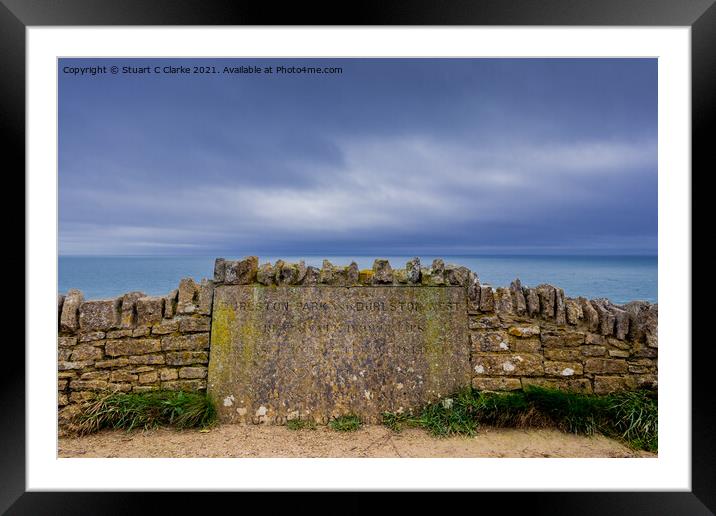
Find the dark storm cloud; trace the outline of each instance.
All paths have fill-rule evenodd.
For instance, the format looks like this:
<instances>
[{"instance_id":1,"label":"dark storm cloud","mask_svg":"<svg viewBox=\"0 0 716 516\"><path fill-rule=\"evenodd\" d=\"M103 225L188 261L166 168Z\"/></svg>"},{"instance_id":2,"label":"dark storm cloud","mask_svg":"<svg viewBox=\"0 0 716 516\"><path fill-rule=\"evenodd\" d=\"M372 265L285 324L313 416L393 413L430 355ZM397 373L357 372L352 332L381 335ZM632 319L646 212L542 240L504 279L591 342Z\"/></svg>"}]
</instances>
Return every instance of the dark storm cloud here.
<instances>
[{"instance_id":1,"label":"dark storm cloud","mask_svg":"<svg viewBox=\"0 0 716 516\"><path fill-rule=\"evenodd\" d=\"M99 61L73 59L60 61L60 253L69 254L283 253L554 252L656 252L657 227L657 65L655 60L421 60L216 60L199 62L204 66L293 64L343 67L342 75L129 75L76 77L61 73L64 66L166 64L165 60Z\"/></svg>"}]
</instances>

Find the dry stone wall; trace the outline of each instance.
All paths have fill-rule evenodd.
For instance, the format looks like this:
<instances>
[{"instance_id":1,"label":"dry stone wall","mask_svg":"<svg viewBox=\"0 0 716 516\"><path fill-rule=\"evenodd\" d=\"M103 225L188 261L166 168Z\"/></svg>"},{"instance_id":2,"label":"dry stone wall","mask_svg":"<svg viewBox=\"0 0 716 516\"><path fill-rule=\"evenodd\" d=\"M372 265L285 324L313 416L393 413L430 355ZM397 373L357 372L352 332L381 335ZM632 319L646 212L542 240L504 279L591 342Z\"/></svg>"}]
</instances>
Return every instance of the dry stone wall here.
<instances>
[{"instance_id":1,"label":"dry stone wall","mask_svg":"<svg viewBox=\"0 0 716 516\"><path fill-rule=\"evenodd\" d=\"M61 424L75 413L79 403L94 398L100 391L143 392L154 390L206 390L211 312L214 288L212 280L204 280L200 284L189 278L181 280L178 288L164 297L147 296L141 292L131 292L115 299L99 300L84 300L81 292L73 289L58 297L59 335L58 342L58 405Z\"/></svg>"},{"instance_id":2,"label":"dry stone wall","mask_svg":"<svg viewBox=\"0 0 716 516\"><path fill-rule=\"evenodd\" d=\"M163 297L150 297L135 291L115 299L86 301L77 289L58 297L59 340L58 351L58 403L61 421L76 411L77 404L104 391L140 392L161 389L206 390L210 358L211 334L220 334L214 304L215 290L237 285L275 289L278 293L301 287L395 287L463 287L467 342L457 344L468 347L471 384L479 390L511 391L530 385L550 386L581 392L603 394L628 389L657 388L658 328L658 305L639 300L619 306L605 299L568 298L560 288L549 285L523 286L518 279L509 286L497 288L481 283L476 273L465 267L436 260L426 267L415 257L403 267L394 269L387 260L376 260L371 270L360 270L355 263L339 267L325 260L320 268L298 263L260 263L255 256L239 260L216 259L213 280L182 279L178 289Z\"/></svg>"}]
</instances>

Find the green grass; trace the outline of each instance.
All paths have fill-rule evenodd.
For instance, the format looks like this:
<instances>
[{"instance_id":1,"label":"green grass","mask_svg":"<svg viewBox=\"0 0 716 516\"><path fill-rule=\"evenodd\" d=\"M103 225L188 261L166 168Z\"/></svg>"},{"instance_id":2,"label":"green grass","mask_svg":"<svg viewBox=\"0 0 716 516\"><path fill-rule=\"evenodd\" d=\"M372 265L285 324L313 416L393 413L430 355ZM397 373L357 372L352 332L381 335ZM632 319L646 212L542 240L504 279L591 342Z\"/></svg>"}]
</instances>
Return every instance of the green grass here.
<instances>
[{"instance_id":1,"label":"green grass","mask_svg":"<svg viewBox=\"0 0 716 516\"><path fill-rule=\"evenodd\" d=\"M566 432L588 435L599 433L622 440L634 448L656 452L658 447L657 402L654 394L643 391L625 392L602 396L575 393L531 386L523 390L504 393L480 392L471 388L463 389L452 396L425 406L414 414L383 413L383 424L396 431L406 427L417 427L426 429L436 436L463 435L474 435L481 424L502 427L526 428L556 427Z\"/></svg>"},{"instance_id":2,"label":"green grass","mask_svg":"<svg viewBox=\"0 0 716 516\"><path fill-rule=\"evenodd\" d=\"M362 423L360 419L357 415L349 414L351 415L346 415L337 417L330 421L329 425L333 430L343 432L349 432L358 430L361 426Z\"/></svg>"},{"instance_id":3,"label":"green grass","mask_svg":"<svg viewBox=\"0 0 716 516\"><path fill-rule=\"evenodd\" d=\"M107 428L112 429L147 429L162 426L170 426L178 428L190 428L194 427L205 428L210 426L216 421L216 413L214 405L205 393L174 391L153 391L142 393L111 393L84 404L75 419L73 427L78 434L83 435Z\"/></svg>"},{"instance_id":4,"label":"green grass","mask_svg":"<svg viewBox=\"0 0 716 516\"><path fill-rule=\"evenodd\" d=\"M302 430L306 429L311 430L316 430L316 424L313 420L302 419L292 419L287 421L286 424L287 428L291 430Z\"/></svg>"}]
</instances>

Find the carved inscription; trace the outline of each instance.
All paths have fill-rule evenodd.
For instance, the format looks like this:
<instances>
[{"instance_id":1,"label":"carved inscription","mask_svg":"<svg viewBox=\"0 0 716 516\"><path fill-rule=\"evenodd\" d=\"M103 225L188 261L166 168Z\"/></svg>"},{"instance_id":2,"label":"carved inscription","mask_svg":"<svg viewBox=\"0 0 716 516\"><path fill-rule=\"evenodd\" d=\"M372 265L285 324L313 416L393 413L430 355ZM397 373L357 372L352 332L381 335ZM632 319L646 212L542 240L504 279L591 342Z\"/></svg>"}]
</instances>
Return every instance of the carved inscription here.
<instances>
[{"instance_id":1,"label":"carved inscription","mask_svg":"<svg viewBox=\"0 0 716 516\"><path fill-rule=\"evenodd\" d=\"M301 417L324 423L334 417L354 412L367 421L379 422L383 411L408 411L470 383L470 376L465 289L461 287L347 287L317 286L275 287L228 285L215 289L209 375L209 392L215 400L223 421L283 424L288 419Z\"/></svg>"}]
</instances>

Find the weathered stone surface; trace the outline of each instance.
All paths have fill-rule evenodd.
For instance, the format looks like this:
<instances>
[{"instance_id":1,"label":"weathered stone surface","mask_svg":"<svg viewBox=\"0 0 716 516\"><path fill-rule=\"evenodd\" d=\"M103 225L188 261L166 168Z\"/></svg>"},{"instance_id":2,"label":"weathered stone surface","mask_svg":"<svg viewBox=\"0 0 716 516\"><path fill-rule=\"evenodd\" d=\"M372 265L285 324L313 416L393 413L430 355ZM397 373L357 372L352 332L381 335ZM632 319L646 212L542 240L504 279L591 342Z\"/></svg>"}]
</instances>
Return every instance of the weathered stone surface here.
<instances>
[{"instance_id":1,"label":"weathered stone surface","mask_svg":"<svg viewBox=\"0 0 716 516\"><path fill-rule=\"evenodd\" d=\"M444 272L445 284L457 286L467 286L470 275L470 271L467 267L449 264L445 266Z\"/></svg>"},{"instance_id":2,"label":"weathered stone surface","mask_svg":"<svg viewBox=\"0 0 716 516\"><path fill-rule=\"evenodd\" d=\"M564 325L567 323L566 316L566 312L564 292L562 288L555 288L555 320L556 324L560 325Z\"/></svg>"},{"instance_id":3,"label":"weathered stone surface","mask_svg":"<svg viewBox=\"0 0 716 516\"><path fill-rule=\"evenodd\" d=\"M180 280L178 292L178 298L176 310L176 314L192 314L197 311L198 295L198 286L192 278L184 278Z\"/></svg>"},{"instance_id":4,"label":"weathered stone surface","mask_svg":"<svg viewBox=\"0 0 716 516\"><path fill-rule=\"evenodd\" d=\"M599 327L599 314L589 300L585 298L581 297L578 300L581 306L583 313L583 317L589 331L592 332L596 332Z\"/></svg>"},{"instance_id":5,"label":"weathered stone surface","mask_svg":"<svg viewBox=\"0 0 716 516\"><path fill-rule=\"evenodd\" d=\"M472 380L472 387L480 391L507 391L518 390L522 388L521 380L517 378L505 377L490 378L488 377L474 377Z\"/></svg>"},{"instance_id":6,"label":"weathered stone surface","mask_svg":"<svg viewBox=\"0 0 716 516\"><path fill-rule=\"evenodd\" d=\"M611 306L610 311L614 314L615 318L615 336L619 339L624 340L629 332L630 314L624 310L617 307Z\"/></svg>"},{"instance_id":7,"label":"weathered stone surface","mask_svg":"<svg viewBox=\"0 0 716 516\"><path fill-rule=\"evenodd\" d=\"M110 377L110 381L114 383L130 382L134 382L138 380L138 375L132 374L127 371L112 371Z\"/></svg>"},{"instance_id":8,"label":"weathered stone surface","mask_svg":"<svg viewBox=\"0 0 716 516\"><path fill-rule=\"evenodd\" d=\"M627 390L634 390L637 386L637 382L634 377L612 376L595 376L594 381L594 394L607 394Z\"/></svg>"},{"instance_id":9,"label":"weathered stone surface","mask_svg":"<svg viewBox=\"0 0 716 516\"><path fill-rule=\"evenodd\" d=\"M485 374L493 376L542 376L544 372L542 357L537 354L519 353L521 354L481 354L473 355L473 369L476 374Z\"/></svg>"},{"instance_id":10,"label":"weathered stone surface","mask_svg":"<svg viewBox=\"0 0 716 516\"><path fill-rule=\"evenodd\" d=\"M109 331L105 334L107 339L116 339L126 337L130 337L134 334L132 329L123 329L121 330L117 330Z\"/></svg>"},{"instance_id":11,"label":"weathered stone surface","mask_svg":"<svg viewBox=\"0 0 716 516\"><path fill-rule=\"evenodd\" d=\"M274 285L275 283L276 272L271 264L272 263L263 263L257 270L257 282L267 286Z\"/></svg>"},{"instance_id":12,"label":"weathered stone surface","mask_svg":"<svg viewBox=\"0 0 716 516\"><path fill-rule=\"evenodd\" d=\"M225 261L225 274L224 283L229 285L244 284L251 284L256 280L258 268L258 257L254 256L250 256L237 261Z\"/></svg>"},{"instance_id":13,"label":"weathered stone surface","mask_svg":"<svg viewBox=\"0 0 716 516\"><path fill-rule=\"evenodd\" d=\"M421 263L419 257L415 257L406 263L406 278L408 283L413 284L419 284L421 280Z\"/></svg>"},{"instance_id":14,"label":"weathered stone surface","mask_svg":"<svg viewBox=\"0 0 716 516\"><path fill-rule=\"evenodd\" d=\"M544 349L544 355L545 359L549 360L558 361L580 361L583 355L580 348L567 348L565 349ZM581 371L581 364L580 369Z\"/></svg>"},{"instance_id":15,"label":"weathered stone surface","mask_svg":"<svg viewBox=\"0 0 716 516\"><path fill-rule=\"evenodd\" d=\"M595 300L592 300L591 304L598 313L599 321L599 333L606 336L614 334L615 316L608 308L608 300L604 299L599 299Z\"/></svg>"},{"instance_id":16,"label":"weathered stone surface","mask_svg":"<svg viewBox=\"0 0 716 516\"><path fill-rule=\"evenodd\" d=\"M129 364L129 360L125 357L117 359L113 359L102 361L98 361L93 365L97 368L112 368L123 367Z\"/></svg>"},{"instance_id":17,"label":"weathered stone surface","mask_svg":"<svg viewBox=\"0 0 716 516\"><path fill-rule=\"evenodd\" d=\"M467 292L468 312L472 313L476 313L479 309L480 297L480 283L478 278L476 274L471 271L470 276L468 282Z\"/></svg>"},{"instance_id":18,"label":"weathered stone surface","mask_svg":"<svg viewBox=\"0 0 716 516\"><path fill-rule=\"evenodd\" d=\"M160 365L165 364L165 359L164 355L158 354L146 354L142 355L130 356L128 358L129 364L134 365Z\"/></svg>"},{"instance_id":19,"label":"weathered stone surface","mask_svg":"<svg viewBox=\"0 0 716 516\"><path fill-rule=\"evenodd\" d=\"M434 259L430 268L430 285L440 286L446 284L445 275L445 265L442 259L436 258L438 259Z\"/></svg>"},{"instance_id":20,"label":"weathered stone surface","mask_svg":"<svg viewBox=\"0 0 716 516\"><path fill-rule=\"evenodd\" d=\"M160 351L161 348L159 339L123 339L121 340L107 340L105 348L105 352L109 356L136 355Z\"/></svg>"},{"instance_id":21,"label":"weathered stone surface","mask_svg":"<svg viewBox=\"0 0 716 516\"><path fill-rule=\"evenodd\" d=\"M62 337L58 337L58 346L61 347L71 347L76 345L77 343L77 337L61 336Z\"/></svg>"},{"instance_id":22,"label":"weathered stone surface","mask_svg":"<svg viewBox=\"0 0 716 516\"><path fill-rule=\"evenodd\" d=\"M542 284L535 287L539 297L542 318L551 319L555 317L556 291L553 286L546 284Z\"/></svg>"},{"instance_id":23,"label":"weathered stone surface","mask_svg":"<svg viewBox=\"0 0 716 516\"><path fill-rule=\"evenodd\" d=\"M568 331L541 331L541 341L545 347L557 348L579 346L585 343L585 336L582 332Z\"/></svg>"},{"instance_id":24,"label":"weathered stone surface","mask_svg":"<svg viewBox=\"0 0 716 516\"><path fill-rule=\"evenodd\" d=\"M225 281L225 270L226 260L223 258L217 258L215 261L213 278L215 283L220 284Z\"/></svg>"},{"instance_id":25,"label":"weathered stone surface","mask_svg":"<svg viewBox=\"0 0 716 516\"><path fill-rule=\"evenodd\" d=\"M604 356L606 353L606 347L602 346L594 345L585 345L580 348L582 355L587 356Z\"/></svg>"},{"instance_id":26,"label":"weathered stone surface","mask_svg":"<svg viewBox=\"0 0 716 516\"><path fill-rule=\"evenodd\" d=\"M98 360L102 358L102 351L100 348L90 345L86 344L84 345L79 345L74 348L70 356L70 361L76 362L81 361L86 361L90 360L93 361Z\"/></svg>"},{"instance_id":27,"label":"weathered stone surface","mask_svg":"<svg viewBox=\"0 0 716 516\"><path fill-rule=\"evenodd\" d=\"M583 312L582 307L579 301L575 299L567 298L565 301L566 319L568 324L573 325L577 325L583 317Z\"/></svg>"},{"instance_id":28,"label":"weathered stone surface","mask_svg":"<svg viewBox=\"0 0 716 516\"><path fill-rule=\"evenodd\" d=\"M586 373L594 373L601 374L599 373L614 374L623 374L628 372L626 360L599 358L587 358L584 363L584 369Z\"/></svg>"},{"instance_id":29,"label":"weathered stone surface","mask_svg":"<svg viewBox=\"0 0 716 516\"><path fill-rule=\"evenodd\" d=\"M274 268L275 278L275 282L279 285L293 285L300 284L306 276L307 268L304 261L301 261L297 264L284 262L279 260Z\"/></svg>"},{"instance_id":30,"label":"weathered stone surface","mask_svg":"<svg viewBox=\"0 0 716 516\"><path fill-rule=\"evenodd\" d=\"M357 263L353 261L345 270L346 276L346 286L350 286L357 285L359 281L360 272Z\"/></svg>"},{"instance_id":31,"label":"weathered stone surface","mask_svg":"<svg viewBox=\"0 0 716 516\"><path fill-rule=\"evenodd\" d=\"M373 284L391 284L393 281L393 272L388 260L382 259L375 259L373 266Z\"/></svg>"},{"instance_id":32,"label":"weathered stone surface","mask_svg":"<svg viewBox=\"0 0 716 516\"><path fill-rule=\"evenodd\" d=\"M136 385L132 387L132 392L142 393L143 392L149 392L157 390L159 390L159 385L155 384L149 384L147 385Z\"/></svg>"},{"instance_id":33,"label":"weathered stone surface","mask_svg":"<svg viewBox=\"0 0 716 516\"><path fill-rule=\"evenodd\" d=\"M175 368L167 368L159 370L160 379L162 382L176 380L178 379L178 370Z\"/></svg>"},{"instance_id":34,"label":"weathered stone surface","mask_svg":"<svg viewBox=\"0 0 716 516\"><path fill-rule=\"evenodd\" d=\"M471 378L465 306L465 289L461 287L288 287L273 289L259 286L239 287L222 286L216 288L213 313L211 361L209 365L209 391L215 400L223 421L252 420L260 411L268 422L281 422L296 409L318 419L354 412L369 421L379 421L383 412L415 408L468 384Z\"/></svg>"},{"instance_id":35,"label":"weathered stone surface","mask_svg":"<svg viewBox=\"0 0 716 516\"><path fill-rule=\"evenodd\" d=\"M173 390L192 391L205 390L207 387L207 381L204 379L193 379L191 380L165 381L161 381L161 388L167 390Z\"/></svg>"},{"instance_id":36,"label":"weathered stone surface","mask_svg":"<svg viewBox=\"0 0 716 516\"><path fill-rule=\"evenodd\" d=\"M89 332L80 332L78 336L78 341L82 343L89 342L94 342L99 341L105 338L105 332L99 331L91 331Z\"/></svg>"},{"instance_id":37,"label":"weathered stone surface","mask_svg":"<svg viewBox=\"0 0 716 516\"><path fill-rule=\"evenodd\" d=\"M580 377L583 373L583 367L581 363L577 362L556 361L544 360L544 369L545 375L552 376L568 377L576 375Z\"/></svg>"},{"instance_id":38,"label":"weathered stone surface","mask_svg":"<svg viewBox=\"0 0 716 516\"><path fill-rule=\"evenodd\" d=\"M136 302L138 299L146 296L143 292L135 291L123 295L120 300L121 308L121 320L120 327L124 329L129 329L133 328L136 322Z\"/></svg>"},{"instance_id":39,"label":"weathered stone surface","mask_svg":"<svg viewBox=\"0 0 716 516\"><path fill-rule=\"evenodd\" d=\"M304 285L317 285L319 282L320 272L317 268L312 266L308 266L306 270L306 275L303 282Z\"/></svg>"},{"instance_id":40,"label":"weathered stone surface","mask_svg":"<svg viewBox=\"0 0 716 516\"><path fill-rule=\"evenodd\" d=\"M207 374L207 367L183 367L179 369L178 374L179 378L184 379L199 379L206 378Z\"/></svg>"},{"instance_id":41,"label":"weathered stone surface","mask_svg":"<svg viewBox=\"0 0 716 516\"><path fill-rule=\"evenodd\" d=\"M528 338L522 337L509 336L509 348L512 352L521 353L542 353L542 344L538 336Z\"/></svg>"},{"instance_id":42,"label":"weathered stone surface","mask_svg":"<svg viewBox=\"0 0 716 516\"><path fill-rule=\"evenodd\" d=\"M209 345L209 333L196 333L196 334L173 336L166 336L161 338L161 348L163 351L186 350L199 350L208 349Z\"/></svg>"},{"instance_id":43,"label":"weathered stone surface","mask_svg":"<svg viewBox=\"0 0 716 516\"><path fill-rule=\"evenodd\" d=\"M329 260L325 259L322 262L322 266L319 272L319 283L329 285L333 283L334 279L334 267Z\"/></svg>"},{"instance_id":44,"label":"weathered stone surface","mask_svg":"<svg viewBox=\"0 0 716 516\"><path fill-rule=\"evenodd\" d=\"M505 332L487 332L485 333L476 333L471 335L471 340L474 351L493 352L510 352L509 339Z\"/></svg>"},{"instance_id":45,"label":"weathered stone surface","mask_svg":"<svg viewBox=\"0 0 716 516\"><path fill-rule=\"evenodd\" d=\"M509 315L513 313L512 295L509 289L504 287L496 288L495 296L496 300L495 305L495 311L498 315L503 316Z\"/></svg>"},{"instance_id":46,"label":"weathered stone surface","mask_svg":"<svg viewBox=\"0 0 716 516\"><path fill-rule=\"evenodd\" d=\"M514 326L509 327L508 332L511 335L518 337L531 337L536 336L540 334L540 329L539 325L533 324L534 325Z\"/></svg>"},{"instance_id":47,"label":"weathered stone surface","mask_svg":"<svg viewBox=\"0 0 716 516\"><path fill-rule=\"evenodd\" d=\"M523 288L518 277L510 285L510 290L512 297L515 313L519 315L523 315L527 313L527 306L526 299L523 292Z\"/></svg>"},{"instance_id":48,"label":"weathered stone surface","mask_svg":"<svg viewBox=\"0 0 716 516\"><path fill-rule=\"evenodd\" d=\"M528 388L532 386L547 388L557 389L586 394L592 393L592 387L591 383L588 379L582 378L583 379L566 377L560 378L551 377L547 378L521 378L523 388Z\"/></svg>"},{"instance_id":49,"label":"weathered stone surface","mask_svg":"<svg viewBox=\"0 0 716 516\"><path fill-rule=\"evenodd\" d=\"M621 358L627 358L630 356L630 352L627 350L614 349L610 349L608 353L610 357Z\"/></svg>"},{"instance_id":50,"label":"weathered stone surface","mask_svg":"<svg viewBox=\"0 0 716 516\"><path fill-rule=\"evenodd\" d=\"M133 329L131 335L133 337L147 337L149 336L151 332L151 328L148 326L143 326Z\"/></svg>"},{"instance_id":51,"label":"weathered stone surface","mask_svg":"<svg viewBox=\"0 0 716 516\"><path fill-rule=\"evenodd\" d=\"M481 285L480 290L480 310L483 312L490 312L494 311L495 307L494 293L492 287L488 285Z\"/></svg>"},{"instance_id":52,"label":"weathered stone surface","mask_svg":"<svg viewBox=\"0 0 716 516\"><path fill-rule=\"evenodd\" d=\"M60 316L60 331L72 332L76 331L80 327L78 314L80 306L84 300L84 297L79 290L72 288L68 291L63 304L62 302L62 313Z\"/></svg>"},{"instance_id":53,"label":"weathered stone surface","mask_svg":"<svg viewBox=\"0 0 716 516\"><path fill-rule=\"evenodd\" d=\"M136 314L137 325L153 325L162 321L164 309L164 299L161 297L143 297L136 300Z\"/></svg>"},{"instance_id":54,"label":"weathered stone surface","mask_svg":"<svg viewBox=\"0 0 716 516\"><path fill-rule=\"evenodd\" d=\"M210 315L213 300L214 282L203 278L199 286L198 304L198 308L197 312L202 315Z\"/></svg>"},{"instance_id":55,"label":"weathered stone surface","mask_svg":"<svg viewBox=\"0 0 716 516\"><path fill-rule=\"evenodd\" d=\"M483 316L477 317L472 317L469 324L470 329L496 329L501 327L501 323L498 317L492 316Z\"/></svg>"},{"instance_id":56,"label":"weathered stone surface","mask_svg":"<svg viewBox=\"0 0 716 516\"><path fill-rule=\"evenodd\" d=\"M169 319L175 317L178 300L178 289L174 289L171 293L164 297L164 318Z\"/></svg>"},{"instance_id":57,"label":"weathered stone surface","mask_svg":"<svg viewBox=\"0 0 716 516\"><path fill-rule=\"evenodd\" d=\"M61 294L57 294L57 305L58 309L57 318L58 326L59 328L59 323L61 319L62 310L65 298L65 295Z\"/></svg>"},{"instance_id":58,"label":"weathered stone surface","mask_svg":"<svg viewBox=\"0 0 716 516\"><path fill-rule=\"evenodd\" d=\"M81 304L79 308L79 320L80 328L84 331L109 330L119 327L120 321L120 313L121 299L112 299L110 300L100 300L86 301Z\"/></svg>"},{"instance_id":59,"label":"weathered stone surface","mask_svg":"<svg viewBox=\"0 0 716 516\"><path fill-rule=\"evenodd\" d=\"M587 333L585 336L585 344L590 345L604 345L606 341L604 337L598 334L594 333Z\"/></svg>"},{"instance_id":60,"label":"weathered stone surface","mask_svg":"<svg viewBox=\"0 0 716 516\"><path fill-rule=\"evenodd\" d=\"M180 332L185 333L206 332L210 332L210 318L206 317L197 318L196 316L192 318L182 319L179 324L179 328Z\"/></svg>"},{"instance_id":61,"label":"weathered stone surface","mask_svg":"<svg viewBox=\"0 0 716 516\"><path fill-rule=\"evenodd\" d=\"M170 352L166 353L166 364L175 366L178 365L204 364L208 363L208 352L202 351L183 351L179 352Z\"/></svg>"},{"instance_id":62,"label":"weathered stone surface","mask_svg":"<svg viewBox=\"0 0 716 516\"><path fill-rule=\"evenodd\" d=\"M164 335L179 331L179 320L166 321L166 320L161 323L153 326L150 332L154 335Z\"/></svg>"},{"instance_id":63,"label":"weathered stone surface","mask_svg":"<svg viewBox=\"0 0 716 516\"><path fill-rule=\"evenodd\" d=\"M527 305L527 312L530 317L533 317L540 313L540 306L539 295L536 289L532 288L526 288L522 290L525 293L525 297Z\"/></svg>"},{"instance_id":64,"label":"weathered stone surface","mask_svg":"<svg viewBox=\"0 0 716 516\"><path fill-rule=\"evenodd\" d=\"M138 380L140 384L145 384L157 382L159 379L159 375L157 371L150 371L152 372L143 373L138 376Z\"/></svg>"},{"instance_id":65,"label":"weathered stone surface","mask_svg":"<svg viewBox=\"0 0 716 516\"><path fill-rule=\"evenodd\" d=\"M105 381L109 379L109 371L92 371L81 374L80 379L83 380L105 380Z\"/></svg>"},{"instance_id":66,"label":"weathered stone surface","mask_svg":"<svg viewBox=\"0 0 716 516\"><path fill-rule=\"evenodd\" d=\"M93 391L98 391L103 390L107 388L107 382L100 380L74 380L70 382L70 389L74 391L80 391L84 390Z\"/></svg>"},{"instance_id":67,"label":"weathered stone surface","mask_svg":"<svg viewBox=\"0 0 716 516\"><path fill-rule=\"evenodd\" d=\"M623 308L630 314L630 322L629 339L638 342L646 342L649 347L658 348L658 305L649 303L642 301L637 301L626 304Z\"/></svg>"}]
</instances>

